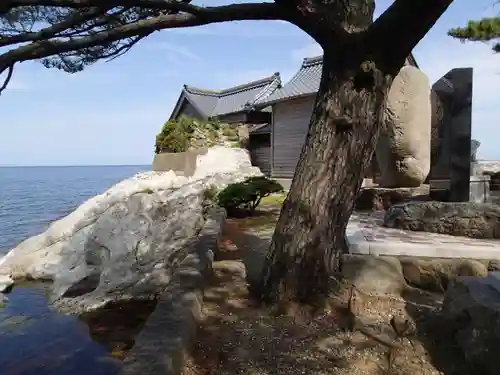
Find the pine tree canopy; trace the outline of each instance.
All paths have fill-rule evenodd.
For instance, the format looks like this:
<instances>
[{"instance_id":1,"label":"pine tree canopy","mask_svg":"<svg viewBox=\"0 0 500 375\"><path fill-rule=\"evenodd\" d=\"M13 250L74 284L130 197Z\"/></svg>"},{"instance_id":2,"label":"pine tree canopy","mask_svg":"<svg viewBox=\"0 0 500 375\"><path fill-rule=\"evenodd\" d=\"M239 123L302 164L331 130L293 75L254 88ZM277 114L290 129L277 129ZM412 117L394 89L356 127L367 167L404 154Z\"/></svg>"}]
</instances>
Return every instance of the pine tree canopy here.
<instances>
[{"instance_id":1,"label":"pine tree canopy","mask_svg":"<svg viewBox=\"0 0 500 375\"><path fill-rule=\"evenodd\" d=\"M447 34L462 41L481 41L485 42L490 41L494 41L493 50L496 52L500 52L500 41L495 41L500 39L500 17L495 17L491 18L486 18L476 21L469 21L466 27L451 29Z\"/></svg>"}]
</instances>

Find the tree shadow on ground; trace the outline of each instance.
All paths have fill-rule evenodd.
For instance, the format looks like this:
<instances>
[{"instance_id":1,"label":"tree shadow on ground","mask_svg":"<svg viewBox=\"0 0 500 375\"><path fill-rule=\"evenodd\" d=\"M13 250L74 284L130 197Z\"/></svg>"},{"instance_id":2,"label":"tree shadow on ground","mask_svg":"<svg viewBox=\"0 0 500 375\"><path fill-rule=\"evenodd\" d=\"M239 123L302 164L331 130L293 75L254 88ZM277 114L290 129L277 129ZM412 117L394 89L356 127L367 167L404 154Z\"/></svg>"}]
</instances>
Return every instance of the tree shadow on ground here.
<instances>
[{"instance_id":1,"label":"tree shadow on ground","mask_svg":"<svg viewBox=\"0 0 500 375\"><path fill-rule=\"evenodd\" d=\"M276 315L273 310L261 304L249 296L244 276L244 267L241 262L223 260L214 264L214 274L205 292L203 304L203 318L198 330L196 343L186 370L185 375L238 374L247 375L262 374L350 374L353 368L363 369L369 366L375 366L375 374L382 374L375 363L356 357L356 353L365 348L374 352L383 351L376 343L363 336L342 331L335 320L325 314L311 321L305 312L303 316L299 310L292 316Z\"/></svg>"},{"instance_id":2,"label":"tree shadow on ground","mask_svg":"<svg viewBox=\"0 0 500 375\"><path fill-rule=\"evenodd\" d=\"M214 272L205 290L203 304L202 318L197 335L197 341L190 355L184 375L239 374L333 374L344 375L356 373L360 374L379 375L386 374L384 363L379 362L385 358L387 347L358 332L350 332L344 329L335 316L326 313L311 320L307 311L301 310L300 305L291 315L277 315L275 310L252 298L248 291L248 279L260 274L261 263L266 253L272 233L265 225L249 225L248 221L237 220L227 220L219 246L217 260L213 266Z\"/></svg>"},{"instance_id":3,"label":"tree shadow on ground","mask_svg":"<svg viewBox=\"0 0 500 375\"><path fill-rule=\"evenodd\" d=\"M215 274L204 302L207 308L206 317L199 329L199 341L193 353L191 371L185 374L274 374L287 373L343 374L358 373L362 374L419 375L429 374L462 375L477 374L465 362L453 339L453 327L439 314L442 296L409 288L405 290L397 303L377 301L370 307L383 317L370 326L373 330L384 334L403 349L393 357L394 363L389 365L383 361L392 352L359 332L348 334L340 331L337 320L331 317L320 317L311 323L301 319L300 311L292 317L277 317L269 310L249 298L243 272L247 273L247 279L258 278L272 233L266 225L267 217L228 221L220 242L221 250L218 256L220 270L215 266ZM391 315L397 309L416 325L415 336L399 339L389 323ZM357 352L357 356L350 355L352 351ZM227 285L233 288L228 292ZM264 231L264 237L258 231Z\"/></svg>"}]
</instances>

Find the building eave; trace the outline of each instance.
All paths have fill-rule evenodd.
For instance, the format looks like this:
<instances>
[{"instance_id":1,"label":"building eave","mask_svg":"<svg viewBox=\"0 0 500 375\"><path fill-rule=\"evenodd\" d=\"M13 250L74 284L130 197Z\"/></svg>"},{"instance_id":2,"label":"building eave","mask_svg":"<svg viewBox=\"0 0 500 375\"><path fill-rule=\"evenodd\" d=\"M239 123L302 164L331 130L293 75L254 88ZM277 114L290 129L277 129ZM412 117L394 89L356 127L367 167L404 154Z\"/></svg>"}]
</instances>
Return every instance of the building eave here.
<instances>
[{"instance_id":1,"label":"building eave","mask_svg":"<svg viewBox=\"0 0 500 375\"><path fill-rule=\"evenodd\" d=\"M233 95L243 91L245 91L262 86L267 86L272 83L277 79L280 79L280 74L281 73L277 72L272 75L258 80L253 81L243 84L220 90L215 90L200 88L193 86L188 85L184 85L184 89L189 92L194 94L201 95L221 97L224 96Z\"/></svg>"},{"instance_id":2,"label":"building eave","mask_svg":"<svg viewBox=\"0 0 500 375\"><path fill-rule=\"evenodd\" d=\"M313 93L307 93L296 95L288 96L285 98L281 98L267 102L267 101L255 106L257 111L258 109L264 108L268 106L272 106L279 103L291 100L299 99L313 96L317 95L317 91Z\"/></svg>"},{"instance_id":3,"label":"building eave","mask_svg":"<svg viewBox=\"0 0 500 375\"><path fill-rule=\"evenodd\" d=\"M314 78L318 74L314 69L318 66L323 64L323 55L313 57L304 58L302 63L299 69L289 81L283 85L281 89L278 89L259 102L258 100L254 105L257 108L261 108L281 102L309 96L316 95L318 90L312 91L310 86L305 82L316 82L318 88L321 76L308 81L303 78L312 74ZM409 65L419 68L413 53L410 53L407 60ZM292 92L299 91L299 93L288 94L287 90ZM279 96L274 100L273 96ZM305 91L304 93L300 93L301 90ZM280 90L282 90L281 93L280 97Z\"/></svg>"},{"instance_id":4,"label":"building eave","mask_svg":"<svg viewBox=\"0 0 500 375\"><path fill-rule=\"evenodd\" d=\"M255 110L254 105L256 101L273 93L277 88L281 86L281 78L279 73L276 73L271 76L241 85L235 86L231 88L218 91L203 89L192 86L184 85L183 91L186 98L195 108L201 114L208 118L216 118L220 116L225 116ZM204 112L196 103L203 97L214 99L214 105L210 109L206 108ZM181 107L182 103L177 104L175 116Z\"/></svg>"},{"instance_id":5,"label":"building eave","mask_svg":"<svg viewBox=\"0 0 500 375\"><path fill-rule=\"evenodd\" d=\"M178 115L181 108L184 103L184 101L186 101L193 106L200 116L206 119L208 118L207 114L202 111L197 105L195 101L191 98L189 94L185 89L185 87L184 87L180 94L173 111L172 112L170 117L169 120L171 120L175 119Z\"/></svg>"}]
</instances>

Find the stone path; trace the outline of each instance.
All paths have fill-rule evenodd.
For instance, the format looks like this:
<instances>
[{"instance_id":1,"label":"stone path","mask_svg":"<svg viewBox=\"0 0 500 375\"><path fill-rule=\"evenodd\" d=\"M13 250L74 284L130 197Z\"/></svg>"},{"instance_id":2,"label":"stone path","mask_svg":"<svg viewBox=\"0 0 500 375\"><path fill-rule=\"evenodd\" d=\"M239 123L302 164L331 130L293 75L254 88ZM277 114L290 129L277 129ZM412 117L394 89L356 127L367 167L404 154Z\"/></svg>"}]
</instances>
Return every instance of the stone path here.
<instances>
[{"instance_id":1,"label":"stone path","mask_svg":"<svg viewBox=\"0 0 500 375\"><path fill-rule=\"evenodd\" d=\"M417 232L388 228L382 226L384 211L368 213L354 212L351 217L346 233L347 242L351 253L356 254L389 255L398 255L445 258L500 259L500 240L477 239L423 232Z\"/></svg>"}]
</instances>

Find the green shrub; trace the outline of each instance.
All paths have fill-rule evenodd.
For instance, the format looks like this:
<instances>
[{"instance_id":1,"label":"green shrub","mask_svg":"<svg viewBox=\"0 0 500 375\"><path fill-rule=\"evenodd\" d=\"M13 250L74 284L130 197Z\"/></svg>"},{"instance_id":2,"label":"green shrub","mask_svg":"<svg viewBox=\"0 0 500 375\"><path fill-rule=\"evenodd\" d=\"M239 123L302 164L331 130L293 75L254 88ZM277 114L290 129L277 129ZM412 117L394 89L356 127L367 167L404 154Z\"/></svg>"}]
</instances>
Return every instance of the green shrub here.
<instances>
[{"instance_id":1,"label":"green shrub","mask_svg":"<svg viewBox=\"0 0 500 375\"><path fill-rule=\"evenodd\" d=\"M251 177L242 182L231 184L219 193L217 197L217 202L220 206L225 208L229 216L238 216L241 214L245 214L252 215L263 198L271 194L281 192L283 191L283 187L276 181L265 177Z\"/></svg>"},{"instance_id":2,"label":"green shrub","mask_svg":"<svg viewBox=\"0 0 500 375\"><path fill-rule=\"evenodd\" d=\"M217 131L219 131L221 127L221 126L220 122L216 119L213 119L207 123L211 128Z\"/></svg>"},{"instance_id":3,"label":"green shrub","mask_svg":"<svg viewBox=\"0 0 500 375\"><path fill-rule=\"evenodd\" d=\"M192 136L198 125L196 120L182 115L178 120L170 120L165 123L161 131L156 137L155 150L156 153L167 152L172 153L185 152L189 147Z\"/></svg>"},{"instance_id":4,"label":"green shrub","mask_svg":"<svg viewBox=\"0 0 500 375\"><path fill-rule=\"evenodd\" d=\"M202 147L212 147L218 144L223 144L225 139L231 141L239 141L237 130L232 128L231 125L221 123L216 120L202 121L185 116L181 116L176 120L167 121L164 125L160 133L157 135L155 145L155 152L158 153L166 152L171 153L185 152L191 147L199 148Z\"/></svg>"},{"instance_id":5,"label":"green shrub","mask_svg":"<svg viewBox=\"0 0 500 375\"><path fill-rule=\"evenodd\" d=\"M225 126L223 130L223 135L227 137L234 137L234 136L238 137L238 133L237 129L234 128L230 126Z\"/></svg>"}]
</instances>

